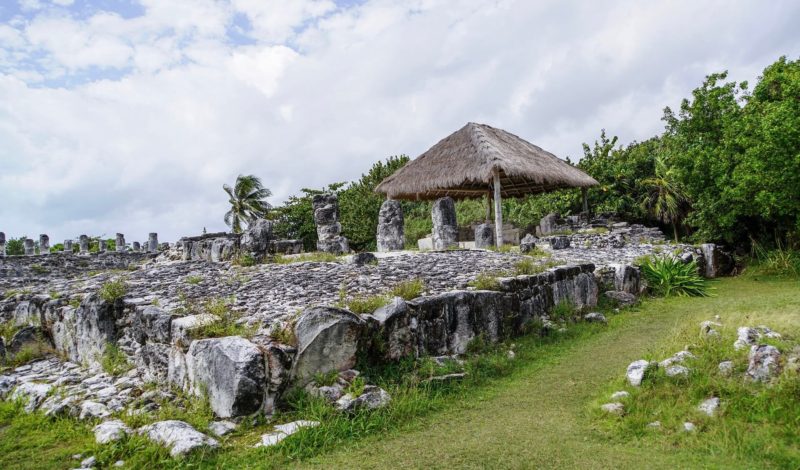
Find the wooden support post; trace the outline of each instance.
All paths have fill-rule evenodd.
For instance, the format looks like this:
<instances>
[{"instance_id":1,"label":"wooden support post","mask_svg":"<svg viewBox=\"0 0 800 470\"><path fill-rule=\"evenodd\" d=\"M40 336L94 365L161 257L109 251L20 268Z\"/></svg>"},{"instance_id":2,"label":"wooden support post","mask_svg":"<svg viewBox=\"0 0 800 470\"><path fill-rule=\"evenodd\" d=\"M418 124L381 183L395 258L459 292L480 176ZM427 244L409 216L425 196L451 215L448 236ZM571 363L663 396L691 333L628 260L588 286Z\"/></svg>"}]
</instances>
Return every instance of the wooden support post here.
<instances>
[{"instance_id":1,"label":"wooden support post","mask_svg":"<svg viewBox=\"0 0 800 470\"><path fill-rule=\"evenodd\" d=\"M495 221L496 245L499 249L503 243L503 230L501 190L500 176L499 169L494 169L494 179L493 183L494 197Z\"/></svg>"},{"instance_id":2,"label":"wooden support post","mask_svg":"<svg viewBox=\"0 0 800 470\"><path fill-rule=\"evenodd\" d=\"M588 212L588 195L587 197L588 189L586 188L581 188L582 193L583 207L583 212Z\"/></svg>"},{"instance_id":3,"label":"wooden support post","mask_svg":"<svg viewBox=\"0 0 800 470\"><path fill-rule=\"evenodd\" d=\"M491 222L491 211L492 197L492 193L491 191L487 191L486 198L486 216L485 220L486 224L490 224Z\"/></svg>"}]
</instances>

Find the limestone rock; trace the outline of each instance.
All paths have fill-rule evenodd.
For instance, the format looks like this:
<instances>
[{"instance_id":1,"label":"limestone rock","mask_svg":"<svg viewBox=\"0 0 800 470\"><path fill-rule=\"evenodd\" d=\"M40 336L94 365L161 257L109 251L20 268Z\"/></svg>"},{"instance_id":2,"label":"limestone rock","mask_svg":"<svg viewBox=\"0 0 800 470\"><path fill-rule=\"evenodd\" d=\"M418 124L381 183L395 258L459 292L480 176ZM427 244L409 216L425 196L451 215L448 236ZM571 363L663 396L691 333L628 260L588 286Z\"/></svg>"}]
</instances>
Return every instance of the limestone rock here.
<instances>
[{"instance_id":1,"label":"limestone rock","mask_svg":"<svg viewBox=\"0 0 800 470\"><path fill-rule=\"evenodd\" d=\"M320 423L316 421L301 420L275 426L275 431L262 435L261 442L255 445L255 447L267 447L275 445L279 443L286 438L304 428L319 426Z\"/></svg>"},{"instance_id":2,"label":"limestone rock","mask_svg":"<svg viewBox=\"0 0 800 470\"><path fill-rule=\"evenodd\" d=\"M768 381L779 374L781 369L780 364L781 353L778 349L770 345L752 345L748 356L749 362L746 376L755 381L762 382Z\"/></svg>"},{"instance_id":3,"label":"limestone rock","mask_svg":"<svg viewBox=\"0 0 800 470\"><path fill-rule=\"evenodd\" d=\"M191 388L195 394L206 393L212 409L217 416L224 418L252 414L261 408L266 390L266 375L264 354L256 345L245 339L237 336L206 339L193 341L186 356L188 377Z\"/></svg>"},{"instance_id":4,"label":"limestone rock","mask_svg":"<svg viewBox=\"0 0 800 470\"><path fill-rule=\"evenodd\" d=\"M224 436L234 431L237 427L236 423L225 420L220 421L216 421L209 424L208 430L213 434L219 437Z\"/></svg>"},{"instance_id":5,"label":"limestone rock","mask_svg":"<svg viewBox=\"0 0 800 470\"><path fill-rule=\"evenodd\" d=\"M40 342L40 330L38 327L30 326L25 326L16 332L11 339L8 348L8 353L15 354L22 350L24 347L35 344Z\"/></svg>"},{"instance_id":6,"label":"limestone rock","mask_svg":"<svg viewBox=\"0 0 800 470\"><path fill-rule=\"evenodd\" d=\"M639 294L640 286L640 270L633 266L625 264L613 264L609 266L614 270L614 290L635 295Z\"/></svg>"},{"instance_id":7,"label":"limestone rock","mask_svg":"<svg viewBox=\"0 0 800 470\"><path fill-rule=\"evenodd\" d=\"M720 404L720 401L718 397L712 397L705 400L698 405L698 410L703 413L711 417L715 416L717 410Z\"/></svg>"},{"instance_id":8,"label":"limestone rock","mask_svg":"<svg viewBox=\"0 0 800 470\"><path fill-rule=\"evenodd\" d=\"M10 397L11 400L22 400L27 399L27 403L25 407L25 411L32 412L38 408L46 398L53 386L49 384L28 382L19 385L13 392Z\"/></svg>"},{"instance_id":9,"label":"limestone rock","mask_svg":"<svg viewBox=\"0 0 800 470\"><path fill-rule=\"evenodd\" d=\"M686 432L692 432L696 431L696 426L694 423L690 422L684 422L683 425L683 430Z\"/></svg>"},{"instance_id":10,"label":"limestone rock","mask_svg":"<svg viewBox=\"0 0 800 470\"><path fill-rule=\"evenodd\" d=\"M617 305L621 307L625 307L630 306L636 304L637 300L636 296L632 294L626 292L620 291L607 291L602 294L609 299Z\"/></svg>"},{"instance_id":11,"label":"limestone rock","mask_svg":"<svg viewBox=\"0 0 800 470\"><path fill-rule=\"evenodd\" d=\"M631 363L627 368L626 375L628 382L633 386L640 386L644 378L647 371L653 368L657 368L658 364L643 360L638 360Z\"/></svg>"},{"instance_id":12,"label":"limestone rock","mask_svg":"<svg viewBox=\"0 0 800 470\"><path fill-rule=\"evenodd\" d=\"M554 213L550 213L543 217L540 221L538 229L541 235L549 235L557 230L559 215Z\"/></svg>"},{"instance_id":13,"label":"limestone rock","mask_svg":"<svg viewBox=\"0 0 800 470\"><path fill-rule=\"evenodd\" d=\"M402 250L405 244L404 229L404 219L402 207L399 201L393 200L388 200L382 203L379 213L377 233L377 251L384 252Z\"/></svg>"},{"instance_id":14,"label":"limestone rock","mask_svg":"<svg viewBox=\"0 0 800 470\"><path fill-rule=\"evenodd\" d=\"M601 405L601 409L605 412L610 414L619 415L624 415L624 404L619 402L611 402L613 403L608 403Z\"/></svg>"},{"instance_id":15,"label":"limestone rock","mask_svg":"<svg viewBox=\"0 0 800 470\"><path fill-rule=\"evenodd\" d=\"M155 306L149 306L137 311L134 320L134 328L136 332L137 341L142 344L146 342L170 343L171 327L172 316L168 313Z\"/></svg>"},{"instance_id":16,"label":"limestone rock","mask_svg":"<svg viewBox=\"0 0 800 470\"><path fill-rule=\"evenodd\" d=\"M370 330L369 338L375 338L379 344L371 347L370 354L381 355L387 360L395 360L413 355L416 349L416 322L412 321L408 305L401 297L395 297L386 305L378 309L370 315L365 315L364 317Z\"/></svg>"},{"instance_id":17,"label":"limestone rock","mask_svg":"<svg viewBox=\"0 0 800 470\"><path fill-rule=\"evenodd\" d=\"M630 397L630 393L626 391L617 391L612 394L611 397L612 400L617 400L624 399Z\"/></svg>"},{"instance_id":18,"label":"limestone rock","mask_svg":"<svg viewBox=\"0 0 800 470\"><path fill-rule=\"evenodd\" d=\"M105 444L111 442L120 440L131 432L129 428L120 420L116 419L114 420L109 420L95 426L93 430L95 434L96 442L99 444Z\"/></svg>"},{"instance_id":19,"label":"limestone rock","mask_svg":"<svg viewBox=\"0 0 800 470\"><path fill-rule=\"evenodd\" d=\"M171 339L172 343L186 350L192 341L193 333L206 326L219 321L219 317L207 313L202 314L190 315L173 319L171 323Z\"/></svg>"},{"instance_id":20,"label":"limestone rock","mask_svg":"<svg viewBox=\"0 0 800 470\"><path fill-rule=\"evenodd\" d=\"M485 223L476 226L474 232L475 243L475 247L481 249L490 248L495 246L495 234L494 225Z\"/></svg>"},{"instance_id":21,"label":"limestone rock","mask_svg":"<svg viewBox=\"0 0 800 470\"><path fill-rule=\"evenodd\" d=\"M729 376L733 373L733 369L734 365L732 361L728 360L719 363L718 368L719 371L722 376Z\"/></svg>"},{"instance_id":22,"label":"limestone rock","mask_svg":"<svg viewBox=\"0 0 800 470\"><path fill-rule=\"evenodd\" d=\"M351 395L347 394L342 397L336 402L336 406L339 410L344 411L351 412L362 409L366 409L370 410L380 408L389 404L391 400L390 395L386 391L379 387L371 385L366 385L362 394L355 398Z\"/></svg>"},{"instance_id":23,"label":"limestone rock","mask_svg":"<svg viewBox=\"0 0 800 470\"><path fill-rule=\"evenodd\" d=\"M605 316L601 313L597 312L592 312L588 314L587 314L583 317L585 321L589 322L590 323L599 323L606 324L607 320Z\"/></svg>"},{"instance_id":24,"label":"limestone rock","mask_svg":"<svg viewBox=\"0 0 800 470\"><path fill-rule=\"evenodd\" d=\"M674 364L682 363L688 359L693 359L697 356L686 350L683 350L676 353L672 356L660 362L659 365L661 367L667 367Z\"/></svg>"},{"instance_id":25,"label":"limestone rock","mask_svg":"<svg viewBox=\"0 0 800 470\"><path fill-rule=\"evenodd\" d=\"M444 197L437 200L433 203L431 213L433 225L432 234L433 250L444 250L449 248L458 246L458 232L455 205L453 199L449 197Z\"/></svg>"},{"instance_id":26,"label":"limestone rock","mask_svg":"<svg viewBox=\"0 0 800 470\"><path fill-rule=\"evenodd\" d=\"M701 335L705 337L709 337L720 336L716 328L720 328L723 326L719 323L714 321L702 321L700 327Z\"/></svg>"},{"instance_id":27,"label":"limestone rock","mask_svg":"<svg viewBox=\"0 0 800 470\"><path fill-rule=\"evenodd\" d=\"M247 230L244 231L240 240L240 246L242 251L251 255L257 260L261 259L267 254L270 247L270 243L273 238L273 221L264 219L258 219L250 224Z\"/></svg>"},{"instance_id":28,"label":"limestone rock","mask_svg":"<svg viewBox=\"0 0 800 470\"><path fill-rule=\"evenodd\" d=\"M737 330L737 339L734 343L734 349L739 350L743 349L749 346L753 345L757 342L760 335L758 331L754 328L748 327L739 327Z\"/></svg>"},{"instance_id":29,"label":"limestone rock","mask_svg":"<svg viewBox=\"0 0 800 470\"><path fill-rule=\"evenodd\" d=\"M81 404L80 409L80 414L79 419L83 420L85 419L98 418L102 419L111 415L111 412L106 405L94 401L86 400Z\"/></svg>"},{"instance_id":30,"label":"limestone rock","mask_svg":"<svg viewBox=\"0 0 800 470\"><path fill-rule=\"evenodd\" d=\"M312 205L314 212L314 220L316 225L318 238L317 249L322 252L337 254L347 253L349 250L347 239L341 235L341 224L339 223L338 198L336 194L317 194L312 199Z\"/></svg>"},{"instance_id":31,"label":"limestone rock","mask_svg":"<svg viewBox=\"0 0 800 470\"><path fill-rule=\"evenodd\" d=\"M690 371L687 367L680 365L671 365L665 368L665 372L668 377L688 377L690 372Z\"/></svg>"},{"instance_id":32,"label":"limestone rock","mask_svg":"<svg viewBox=\"0 0 800 470\"><path fill-rule=\"evenodd\" d=\"M377 264L378 261L376 256L374 254L367 252L363 252L361 253L357 253L353 255L351 261L354 265L359 266L363 266L373 264Z\"/></svg>"},{"instance_id":33,"label":"limestone rock","mask_svg":"<svg viewBox=\"0 0 800 470\"><path fill-rule=\"evenodd\" d=\"M526 254L532 252L536 247L536 243L537 239L534 235L530 234L526 234L523 238L520 243L520 251Z\"/></svg>"},{"instance_id":34,"label":"limestone rock","mask_svg":"<svg viewBox=\"0 0 800 470\"><path fill-rule=\"evenodd\" d=\"M308 383L313 377L315 373L326 373L330 371L339 371L350 369L355 365L358 339L363 328L364 321L356 315L346 310L330 307L315 307L304 310L295 324L295 335L297 339L297 353L292 374L298 385L302 386Z\"/></svg>"},{"instance_id":35,"label":"limestone rock","mask_svg":"<svg viewBox=\"0 0 800 470\"><path fill-rule=\"evenodd\" d=\"M705 277L712 278L729 275L733 271L735 264L731 255L724 251L716 245L711 243L701 245L701 249L705 262L704 273Z\"/></svg>"},{"instance_id":36,"label":"limestone rock","mask_svg":"<svg viewBox=\"0 0 800 470\"><path fill-rule=\"evenodd\" d=\"M196 449L203 447L208 447L215 448L219 445L217 441L199 432L186 422L175 420L169 420L157 422L137 429L137 433L147 436L150 440L170 448L170 454L174 457L184 455Z\"/></svg>"},{"instance_id":37,"label":"limestone rock","mask_svg":"<svg viewBox=\"0 0 800 470\"><path fill-rule=\"evenodd\" d=\"M566 249L570 247L570 238L567 236L554 236L549 239L549 242L553 250L561 250Z\"/></svg>"}]
</instances>

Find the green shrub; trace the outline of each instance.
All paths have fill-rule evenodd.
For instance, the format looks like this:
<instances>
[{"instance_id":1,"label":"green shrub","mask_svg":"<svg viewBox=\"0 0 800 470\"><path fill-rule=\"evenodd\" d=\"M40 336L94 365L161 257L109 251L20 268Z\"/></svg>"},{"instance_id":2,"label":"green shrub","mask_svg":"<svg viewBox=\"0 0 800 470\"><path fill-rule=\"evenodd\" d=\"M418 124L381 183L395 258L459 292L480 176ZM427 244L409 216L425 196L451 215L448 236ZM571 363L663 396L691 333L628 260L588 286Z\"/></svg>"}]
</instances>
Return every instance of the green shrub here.
<instances>
[{"instance_id":1,"label":"green shrub","mask_svg":"<svg viewBox=\"0 0 800 470\"><path fill-rule=\"evenodd\" d=\"M568 300L563 300L554 306L552 311L549 316L554 319L560 319L567 320L571 318L575 314L577 309L575 305L572 301Z\"/></svg>"},{"instance_id":2,"label":"green shrub","mask_svg":"<svg viewBox=\"0 0 800 470\"><path fill-rule=\"evenodd\" d=\"M400 297L406 300L411 300L422 295L425 288L424 282L420 279L415 279L413 280L405 281L398 284L390 291L390 295L394 297Z\"/></svg>"},{"instance_id":3,"label":"green shrub","mask_svg":"<svg viewBox=\"0 0 800 470\"><path fill-rule=\"evenodd\" d=\"M125 296L127 292L127 286L123 279L115 279L104 283L99 290L100 297L107 302L113 303Z\"/></svg>"},{"instance_id":4,"label":"green shrub","mask_svg":"<svg viewBox=\"0 0 800 470\"><path fill-rule=\"evenodd\" d=\"M246 326L237 322L240 315L231 309L233 299L212 298L205 301L200 308L201 311L218 317L218 321L203 326L196 330L193 334L196 338L211 338L231 336L250 336L254 331Z\"/></svg>"},{"instance_id":5,"label":"green shrub","mask_svg":"<svg viewBox=\"0 0 800 470\"><path fill-rule=\"evenodd\" d=\"M241 253L232 260L232 264L244 267L248 267L256 265L256 260L251 254L247 253Z\"/></svg>"},{"instance_id":6,"label":"green shrub","mask_svg":"<svg viewBox=\"0 0 800 470\"><path fill-rule=\"evenodd\" d=\"M793 250L784 248L780 245L773 250L768 251L760 244L754 243L753 248L754 254L757 261L757 269L764 274L788 276L800 276L800 251Z\"/></svg>"},{"instance_id":7,"label":"green shrub","mask_svg":"<svg viewBox=\"0 0 800 470\"><path fill-rule=\"evenodd\" d=\"M345 390L345 392L351 395L355 398L363 394L366 385L366 381L363 377L359 375L353 379Z\"/></svg>"},{"instance_id":8,"label":"green shrub","mask_svg":"<svg viewBox=\"0 0 800 470\"><path fill-rule=\"evenodd\" d=\"M185 278L185 281L187 284L194 285L200 284L203 280L203 277L199 275L190 275Z\"/></svg>"},{"instance_id":9,"label":"green shrub","mask_svg":"<svg viewBox=\"0 0 800 470\"><path fill-rule=\"evenodd\" d=\"M501 290L500 283L496 277L488 274L484 273L480 274L473 280L468 283L469 287L473 287L477 290L486 290L497 291Z\"/></svg>"},{"instance_id":10,"label":"green shrub","mask_svg":"<svg viewBox=\"0 0 800 470\"><path fill-rule=\"evenodd\" d=\"M314 375L314 382L319 386L330 386L335 385L338 379L338 372L335 370L331 370L326 373L320 372L316 372Z\"/></svg>"},{"instance_id":11,"label":"green shrub","mask_svg":"<svg viewBox=\"0 0 800 470\"><path fill-rule=\"evenodd\" d=\"M289 324L283 327L273 330L270 335L273 339L282 344L293 346L297 346L297 340L296 336L294 332L294 324Z\"/></svg>"},{"instance_id":12,"label":"green shrub","mask_svg":"<svg viewBox=\"0 0 800 470\"><path fill-rule=\"evenodd\" d=\"M698 274L697 266L695 260L685 264L680 260L669 256L655 257L655 256L641 263L641 271L648 285L655 295L667 297L672 295L685 296L708 296L708 291L707 281Z\"/></svg>"},{"instance_id":13,"label":"green shrub","mask_svg":"<svg viewBox=\"0 0 800 470\"><path fill-rule=\"evenodd\" d=\"M101 361L101 366L105 372L113 376L119 375L124 373L131 369L134 366L128 362L127 357L116 344L111 343L107 343Z\"/></svg>"},{"instance_id":14,"label":"green shrub","mask_svg":"<svg viewBox=\"0 0 800 470\"><path fill-rule=\"evenodd\" d=\"M346 300L344 304L339 303L339 306L347 309L356 314L362 314L371 313L381 307L385 306L390 302L390 298L385 295L372 295L374 296L360 297L356 297Z\"/></svg>"}]
</instances>

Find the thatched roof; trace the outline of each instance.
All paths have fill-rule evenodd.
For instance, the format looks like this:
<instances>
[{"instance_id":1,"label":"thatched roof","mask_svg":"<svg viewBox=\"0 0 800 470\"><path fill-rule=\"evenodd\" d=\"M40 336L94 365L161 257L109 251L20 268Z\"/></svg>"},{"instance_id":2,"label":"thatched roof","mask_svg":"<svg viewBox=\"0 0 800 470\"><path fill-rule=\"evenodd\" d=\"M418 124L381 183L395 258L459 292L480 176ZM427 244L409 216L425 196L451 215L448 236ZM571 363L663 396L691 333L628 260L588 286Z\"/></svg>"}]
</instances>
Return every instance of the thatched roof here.
<instances>
[{"instance_id":1,"label":"thatched roof","mask_svg":"<svg viewBox=\"0 0 800 470\"><path fill-rule=\"evenodd\" d=\"M599 185L595 179L552 154L506 131L482 124L469 123L443 140L381 182L375 190L393 199L434 199L446 196L457 198L481 197L487 193L492 182L494 169L500 170L502 197L516 197L567 188L582 188Z\"/></svg>"}]
</instances>

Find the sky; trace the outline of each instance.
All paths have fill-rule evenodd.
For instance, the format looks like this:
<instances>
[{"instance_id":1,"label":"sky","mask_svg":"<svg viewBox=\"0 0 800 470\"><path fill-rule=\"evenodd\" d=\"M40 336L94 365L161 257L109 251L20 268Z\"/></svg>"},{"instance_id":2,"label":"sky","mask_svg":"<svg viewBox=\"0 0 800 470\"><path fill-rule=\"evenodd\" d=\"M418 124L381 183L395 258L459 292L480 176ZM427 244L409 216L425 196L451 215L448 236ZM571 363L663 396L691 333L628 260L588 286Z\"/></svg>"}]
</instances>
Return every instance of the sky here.
<instances>
[{"instance_id":1,"label":"sky","mask_svg":"<svg viewBox=\"0 0 800 470\"><path fill-rule=\"evenodd\" d=\"M782 55L800 58L800 1L738 1L392 0L0 0L0 229L8 237L49 235L52 243L83 234L112 236L124 232L128 241L145 240L148 232L158 232L161 241L227 229L222 220L228 202L221 185L234 182L238 174L256 174L273 193L270 202L276 206L303 188L356 179L377 161L399 153L415 157L471 120L503 128L564 158L579 159L583 142L592 143L604 128L623 143L646 139L663 131L662 113L665 106L675 107L711 73L729 70L729 79L754 81L765 67Z\"/></svg>"}]
</instances>

